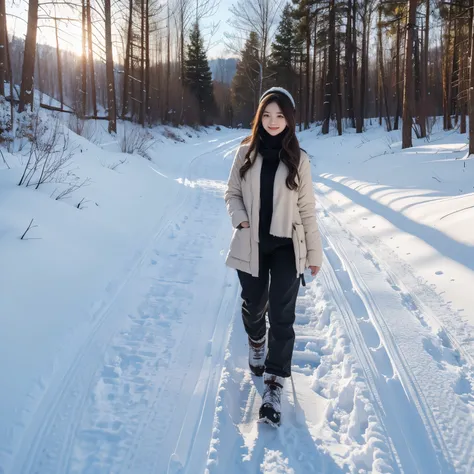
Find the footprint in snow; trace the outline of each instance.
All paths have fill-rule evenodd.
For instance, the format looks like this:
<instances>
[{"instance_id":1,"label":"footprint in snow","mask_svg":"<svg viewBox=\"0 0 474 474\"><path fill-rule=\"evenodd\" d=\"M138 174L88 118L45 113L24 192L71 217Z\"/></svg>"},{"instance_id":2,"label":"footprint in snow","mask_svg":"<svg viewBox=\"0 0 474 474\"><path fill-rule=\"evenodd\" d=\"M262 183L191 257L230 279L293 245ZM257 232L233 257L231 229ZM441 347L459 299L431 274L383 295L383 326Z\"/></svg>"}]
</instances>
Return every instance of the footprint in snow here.
<instances>
[{"instance_id":1,"label":"footprint in snow","mask_svg":"<svg viewBox=\"0 0 474 474\"><path fill-rule=\"evenodd\" d=\"M442 271L438 271L434 273L437 275L443 275L443 272Z\"/></svg>"}]
</instances>

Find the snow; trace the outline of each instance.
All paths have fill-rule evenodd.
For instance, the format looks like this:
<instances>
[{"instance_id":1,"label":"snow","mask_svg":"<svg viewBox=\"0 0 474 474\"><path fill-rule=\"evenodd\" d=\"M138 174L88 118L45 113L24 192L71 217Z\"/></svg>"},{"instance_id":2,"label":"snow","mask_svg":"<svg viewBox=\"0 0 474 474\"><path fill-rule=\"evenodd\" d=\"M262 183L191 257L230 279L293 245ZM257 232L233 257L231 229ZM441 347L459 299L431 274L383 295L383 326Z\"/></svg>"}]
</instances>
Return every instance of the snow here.
<instances>
[{"instance_id":1,"label":"snow","mask_svg":"<svg viewBox=\"0 0 474 474\"><path fill-rule=\"evenodd\" d=\"M468 137L434 128L429 140L414 140L414 148L401 150L401 134L370 125L363 134L320 135L319 126L299 134L302 146L311 156L318 217L324 246L324 266L316 279L306 274L307 287L301 287L297 304L292 378L285 384L280 429L256 423L264 382L248 373L248 347L240 315L240 291L235 272L223 265L232 230L222 198L235 149L247 131L157 127L145 130L119 121L117 135L108 135L106 121L86 122L81 137L69 130L69 116L61 130L69 134L73 155L70 168L77 177L91 182L61 201L50 197L60 183L46 183L38 189L17 186L27 159L28 146L2 151L10 169L0 160L0 376L0 473L229 473L469 473L474 471L474 362L474 234L474 161L466 155ZM122 153L125 136L129 143L146 143L146 152ZM43 121L57 116L42 110ZM32 218L34 227L20 240Z\"/></svg>"}]
</instances>

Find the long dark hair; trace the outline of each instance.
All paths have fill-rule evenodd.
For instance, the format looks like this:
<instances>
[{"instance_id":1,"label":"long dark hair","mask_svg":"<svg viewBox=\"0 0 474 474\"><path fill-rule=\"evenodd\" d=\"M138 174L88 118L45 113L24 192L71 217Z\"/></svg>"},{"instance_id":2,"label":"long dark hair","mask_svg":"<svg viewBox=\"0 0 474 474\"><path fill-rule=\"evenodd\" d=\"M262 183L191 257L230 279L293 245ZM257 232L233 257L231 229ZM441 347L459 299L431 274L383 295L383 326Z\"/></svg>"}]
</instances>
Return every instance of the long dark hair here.
<instances>
[{"instance_id":1,"label":"long dark hair","mask_svg":"<svg viewBox=\"0 0 474 474\"><path fill-rule=\"evenodd\" d=\"M262 122L262 117L266 107L272 102L276 102L280 108L287 122L287 129L280 133L285 133L282 143L282 149L280 155L280 159L288 167L288 175L286 179L286 185L291 190L296 190L298 186L296 179L298 177L298 168L300 161L300 157L301 149L296 134L296 129L295 112L292 103L284 94L278 93L271 93L263 99L260 103L252 123L252 130L251 135L245 138L241 144L249 144L248 150L245 156L244 163L240 170L240 175L243 180L247 172L253 165L259 150L260 141L259 128Z\"/></svg>"}]
</instances>

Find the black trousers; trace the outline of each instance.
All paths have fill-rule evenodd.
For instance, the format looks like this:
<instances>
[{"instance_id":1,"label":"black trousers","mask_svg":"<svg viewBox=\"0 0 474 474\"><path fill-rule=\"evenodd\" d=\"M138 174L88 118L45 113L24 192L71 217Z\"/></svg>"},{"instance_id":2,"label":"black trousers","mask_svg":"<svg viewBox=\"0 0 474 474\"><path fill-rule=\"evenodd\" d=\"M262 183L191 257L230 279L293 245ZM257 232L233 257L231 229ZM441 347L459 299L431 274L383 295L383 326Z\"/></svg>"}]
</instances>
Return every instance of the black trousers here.
<instances>
[{"instance_id":1,"label":"black trousers","mask_svg":"<svg viewBox=\"0 0 474 474\"><path fill-rule=\"evenodd\" d=\"M265 315L268 309L270 327L268 333L268 351L265 364L267 373L288 378L291 374L291 363L295 337L293 326L295 319L295 308L300 282L300 278L296 276L296 265L293 244L278 247L268 252L260 251L259 260L259 277L254 277L246 272L237 271L242 288L242 316L246 332L252 340L258 340L266 335L266 324Z\"/></svg>"}]
</instances>

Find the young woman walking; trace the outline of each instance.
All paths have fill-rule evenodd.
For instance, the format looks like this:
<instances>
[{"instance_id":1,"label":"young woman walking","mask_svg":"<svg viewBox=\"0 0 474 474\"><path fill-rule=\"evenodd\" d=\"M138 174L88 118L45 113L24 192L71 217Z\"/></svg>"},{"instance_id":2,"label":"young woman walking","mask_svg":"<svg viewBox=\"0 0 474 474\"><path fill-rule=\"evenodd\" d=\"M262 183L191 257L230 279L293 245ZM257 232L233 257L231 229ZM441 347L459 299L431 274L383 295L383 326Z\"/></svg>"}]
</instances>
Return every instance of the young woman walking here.
<instances>
[{"instance_id":1,"label":"young woman walking","mask_svg":"<svg viewBox=\"0 0 474 474\"><path fill-rule=\"evenodd\" d=\"M276 87L268 90L262 96L253 122L251 135L242 141L234 159L225 194L225 201L234 229L226 264L237 270L242 290L242 317L249 341L249 367L256 376L264 375L265 386L259 419L279 426L281 417L281 394L285 381L291 374L291 363L295 336L293 327L295 319L295 308L300 281L304 282L304 269L309 268L313 277L319 272L322 260L322 246L316 218L315 202L309 158L300 147L296 136L295 103L290 93L282 88ZM268 342L265 316L267 312L269 321ZM266 344L269 351L265 357Z\"/></svg>"}]
</instances>

